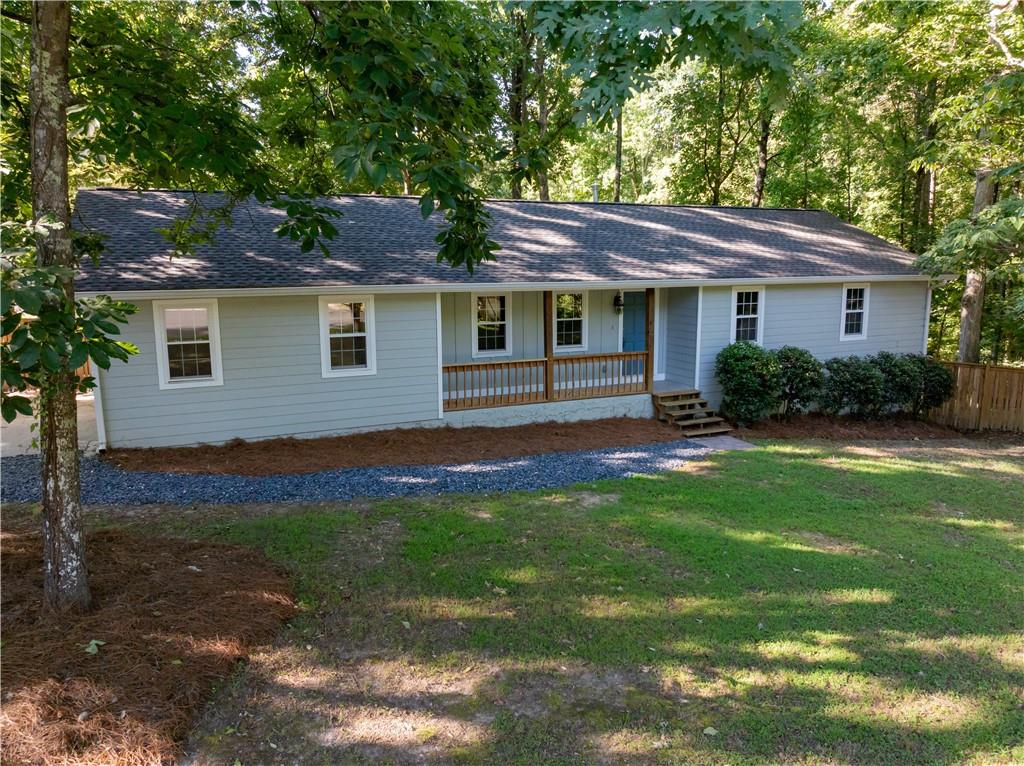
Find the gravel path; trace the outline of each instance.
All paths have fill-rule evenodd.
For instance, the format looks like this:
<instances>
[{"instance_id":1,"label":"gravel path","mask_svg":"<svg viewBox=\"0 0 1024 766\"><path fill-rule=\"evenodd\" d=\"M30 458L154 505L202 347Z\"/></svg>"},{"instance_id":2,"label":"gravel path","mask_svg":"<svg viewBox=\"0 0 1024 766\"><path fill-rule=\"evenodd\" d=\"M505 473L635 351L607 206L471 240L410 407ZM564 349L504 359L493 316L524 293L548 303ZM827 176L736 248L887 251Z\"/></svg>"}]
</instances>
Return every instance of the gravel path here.
<instances>
[{"instance_id":1,"label":"gravel path","mask_svg":"<svg viewBox=\"0 0 1024 766\"><path fill-rule=\"evenodd\" d=\"M367 497L388 497L545 489L602 479L654 473L675 469L687 462L707 455L712 449L694 441L684 440L642 446L539 455L456 465L393 466L340 469L307 474L259 477L201 474L197 475L125 471L92 456L81 459L82 501L87 504L161 504L232 503L345 500ZM4 501L37 501L40 496L39 464L37 455L22 455L0 458L0 497Z\"/></svg>"}]
</instances>

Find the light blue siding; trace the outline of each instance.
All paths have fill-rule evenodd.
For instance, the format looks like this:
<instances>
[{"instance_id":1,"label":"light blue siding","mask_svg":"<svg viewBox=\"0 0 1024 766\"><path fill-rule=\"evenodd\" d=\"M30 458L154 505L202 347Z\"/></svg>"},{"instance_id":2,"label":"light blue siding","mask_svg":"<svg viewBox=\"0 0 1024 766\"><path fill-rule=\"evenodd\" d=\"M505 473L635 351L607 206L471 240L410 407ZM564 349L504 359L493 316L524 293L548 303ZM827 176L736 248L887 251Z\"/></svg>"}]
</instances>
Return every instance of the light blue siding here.
<instances>
[{"instance_id":1,"label":"light blue siding","mask_svg":"<svg viewBox=\"0 0 1024 766\"><path fill-rule=\"evenodd\" d=\"M253 439L287 435L312 435L438 421L438 373L435 295L429 294L375 296L377 372L373 375L324 379L321 375L317 295L218 299L224 385L173 390L159 389L151 301L138 302L140 309L123 333L123 338L138 345L141 352L127 364L114 363L101 379L108 447L168 446L220 442L235 438Z\"/></svg>"},{"instance_id":2,"label":"light blue siding","mask_svg":"<svg viewBox=\"0 0 1024 766\"><path fill-rule=\"evenodd\" d=\"M506 310L511 355L473 359L475 313L470 293L445 293L441 295L442 309L443 360L446 364L544 358L543 319L543 291L514 291L506 293L508 298ZM587 350L582 352L556 352L560 355L576 353L609 353L619 351L619 316L614 312L613 301L616 290L590 290L588 294L587 322L588 338Z\"/></svg>"},{"instance_id":3,"label":"light blue siding","mask_svg":"<svg viewBox=\"0 0 1024 766\"><path fill-rule=\"evenodd\" d=\"M863 340L840 341L840 323L843 295L842 284L812 285L770 285L764 288L763 339L766 348L777 348L787 344L805 348L822 360L838 356L873 354L883 350L902 353L921 353L925 342L928 282L877 282L870 285L867 337ZM730 342L732 287L705 287L703 291L699 386L712 406L719 406L721 391L713 373L716 354Z\"/></svg>"},{"instance_id":4,"label":"light blue siding","mask_svg":"<svg viewBox=\"0 0 1024 766\"><path fill-rule=\"evenodd\" d=\"M696 353L698 314L698 301L699 288L673 288L662 291L666 305L667 326L666 358L665 367L667 380L688 388L693 385L696 362Z\"/></svg>"}]
</instances>

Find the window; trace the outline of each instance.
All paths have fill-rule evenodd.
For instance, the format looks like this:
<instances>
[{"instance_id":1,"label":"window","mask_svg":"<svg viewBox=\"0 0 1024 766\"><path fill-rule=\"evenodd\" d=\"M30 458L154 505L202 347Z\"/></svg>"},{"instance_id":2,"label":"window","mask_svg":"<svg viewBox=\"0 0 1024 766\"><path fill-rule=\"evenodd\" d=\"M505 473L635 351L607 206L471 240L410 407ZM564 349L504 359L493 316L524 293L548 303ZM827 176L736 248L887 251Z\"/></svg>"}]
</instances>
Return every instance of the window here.
<instances>
[{"instance_id":1,"label":"window","mask_svg":"<svg viewBox=\"0 0 1024 766\"><path fill-rule=\"evenodd\" d=\"M473 297L475 314L474 319L475 345L473 351L473 357L496 356L511 354L508 332L508 296L503 294L493 294L491 295L477 295Z\"/></svg>"},{"instance_id":2,"label":"window","mask_svg":"<svg viewBox=\"0 0 1024 766\"><path fill-rule=\"evenodd\" d=\"M554 345L556 350L585 350L587 343L586 310L587 296L585 292L576 293L554 293Z\"/></svg>"},{"instance_id":3,"label":"window","mask_svg":"<svg viewBox=\"0 0 1024 766\"><path fill-rule=\"evenodd\" d=\"M217 300L199 300L195 301L153 301L157 354L157 361L160 389L221 385L222 381L217 304Z\"/></svg>"},{"instance_id":4,"label":"window","mask_svg":"<svg viewBox=\"0 0 1024 766\"><path fill-rule=\"evenodd\" d=\"M374 309L372 296L320 296L319 303L322 372L323 378L375 374Z\"/></svg>"},{"instance_id":5,"label":"window","mask_svg":"<svg viewBox=\"0 0 1024 766\"><path fill-rule=\"evenodd\" d=\"M731 337L731 342L746 341L761 344L763 336L763 322L764 288L733 288L733 303Z\"/></svg>"},{"instance_id":6,"label":"window","mask_svg":"<svg viewBox=\"0 0 1024 766\"><path fill-rule=\"evenodd\" d=\"M868 285L843 285L843 301L841 317L841 340L864 340L867 336L868 306L869 290Z\"/></svg>"}]
</instances>

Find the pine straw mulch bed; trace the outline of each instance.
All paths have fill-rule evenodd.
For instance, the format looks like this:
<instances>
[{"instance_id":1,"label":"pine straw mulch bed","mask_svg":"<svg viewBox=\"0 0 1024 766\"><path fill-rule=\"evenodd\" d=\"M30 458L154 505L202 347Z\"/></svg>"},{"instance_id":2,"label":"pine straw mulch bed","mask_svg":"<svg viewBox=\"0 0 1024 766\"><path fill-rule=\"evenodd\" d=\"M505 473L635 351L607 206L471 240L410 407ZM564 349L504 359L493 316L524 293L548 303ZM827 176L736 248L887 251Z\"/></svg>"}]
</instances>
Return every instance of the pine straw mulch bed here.
<instances>
[{"instance_id":1,"label":"pine straw mulch bed","mask_svg":"<svg viewBox=\"0 0 1024 766\"><path fill-rule=\"evenodd\" d=\"M293 615L295 607L288 581L260 553L238 546L150 537L107 529L87 536L87 558L94 608L86 613L58 619L42 608L42 544L37 534L2 534L2 560L3 702L0 717L3 762L23 764L113 764L117 766L171 763L179 753L180 742L216 684L257 647L268 644L284 620ZM85 650L93 640L102 642L93 654Z\"/></svg>"},{"instance_id":2,"label":"pine straw mulch bed","mask_svg":"<svg viewBox=\"0 0 1024 766\"><path fill-rule=\"evenodd\" d=\"M679 430L654 419L630 418L610 418L590 421L566 423L551 422L507 427L488 427L395 429L342 436L305 439L284 438L255 441L236 440L227 444L172 448L111 449L104 454L105 459L126 470L259 476L305 473L342 468L387 465L415 465L459 463L569 451L632 446L683 439Z\"/></svg>"},{"instance_id":3,"label":"pine straw mulch bed","mask_svg":"<svg viewBox=\"0 0 1024 766\"><path fill-rule=\"evenodd\" d=\"M890 418L870 420L847 416L831 417L818 413L795 415L789 421L769 419L753 425L736 429L735 435L741 438L766 439L819 439L839 441L868 440L963 439L966 434L943 425L905 418Z\"/></svg>"}]
</instances>

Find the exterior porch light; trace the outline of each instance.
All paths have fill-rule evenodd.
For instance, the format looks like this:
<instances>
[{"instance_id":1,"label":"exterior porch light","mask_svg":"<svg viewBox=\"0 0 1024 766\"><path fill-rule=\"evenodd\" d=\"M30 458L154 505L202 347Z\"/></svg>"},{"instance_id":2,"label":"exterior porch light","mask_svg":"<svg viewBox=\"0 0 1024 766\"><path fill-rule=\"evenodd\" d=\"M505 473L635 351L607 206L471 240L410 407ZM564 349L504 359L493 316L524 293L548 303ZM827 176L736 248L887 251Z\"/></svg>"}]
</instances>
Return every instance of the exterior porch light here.
<instances>
[{"instance_id":1,"label":"exterior porch light","mask_svg":"<svg viewBox=\"0 0 1024 766\"><path fill-rule=\"evenodd\" d=\"M613 307L616 314L621 315L624 309L624 299L622 291L618 291L615 295L613 301Z\"/></svg>"}]
</instances>

